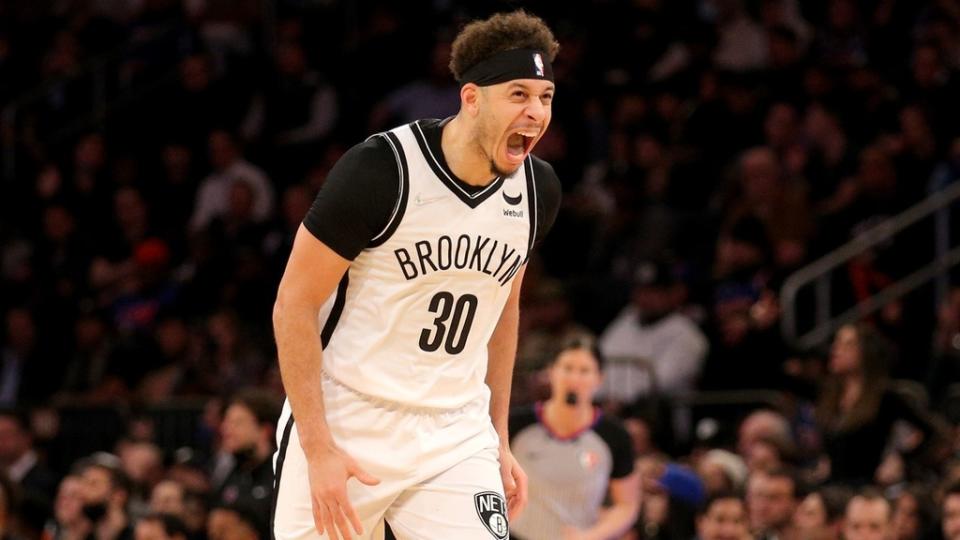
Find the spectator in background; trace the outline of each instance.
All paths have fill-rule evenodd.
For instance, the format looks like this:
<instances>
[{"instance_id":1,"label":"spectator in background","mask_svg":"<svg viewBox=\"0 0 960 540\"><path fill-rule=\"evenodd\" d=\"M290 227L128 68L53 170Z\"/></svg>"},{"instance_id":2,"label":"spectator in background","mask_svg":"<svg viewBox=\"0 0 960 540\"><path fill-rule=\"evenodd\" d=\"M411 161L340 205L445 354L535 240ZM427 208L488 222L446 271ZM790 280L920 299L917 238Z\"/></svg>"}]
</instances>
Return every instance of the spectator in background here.
<instances>
[{"instance_id":1,"label":"spectator in background","mask_svg":"<svg viewBox=\"0 0 960 540\"><path fill-rule=\"evenodd\" d=\"M0 407L10 407L44 399L47 394L45 387L49 385L50 377L44 377L41 345L38 340L34 314L25 307L12 307L5 313L3 340L0 344Z\"/></svg>"},{"instance_id":2,"label":"spectator in background","mask_svg":"<svg viewBox=\"0 0 960 540\"><path fill-rule=\"evenodd\" d=\"M264 536L270 534L266 527L272 513L273 477L273 467L271 457L274 447L275 422L280 413L280 407L273 395L260 390L246 390L236 394L230 401L225 412L221 429L222 449L234 455L235 464L218 490L217 501L223 505L241 504L257 515L255 519L265 527L259 532Z\"/></svg>"},{"instance_id":3,"label":"spectator in background","mask_svg":"<svg viewBox=\"0 0 960 540\"><path fill-rule=\"evenodd\" d=\"M121 461L121 466L130 481L130 495L128 505L128 511L134 521L148 513L151 494L154 487L163 475L162 451L156 444L146 441L138 441L124 440L117 445L117 454Z\"/></svg>"},{"instance_id":4,"label":"spectator in background","mask_svg":"<svg viewBox=\"0 0 960 540\"><path fill-rule=\"evenodd\" d=\"M929 489L925 486L910 484L903 488L892 500L892 524L893 540L918 540L928 538L933 521L932 512L934 506L929 494Z\"/></svg>"},{"instance_id":5,"label":"spectator in background","mask_svg":"<svg viewBox=\"0 0 960 540\"><path fill-rule=\"evenodd\" d=\"M701 379L701 388L726 390L750 388L777 389L781 384L785 346L776 323L779 319L779 306L771 287L773 248L763 223L755 216L746 216L721 231L717 242L712 289L713 293L712 316L709 329L711 351Z\"/></svg>"},{"instance_id":6,"label":"spectator in background","mask_svg":"<svg viewBox=\"0 0 960 540\"><path fill-rule=\"evenodd\" d=\"M817 403L817 419L824 438L824 450L830 462L830 478L834 481L862 485L872 481L891 436L892 424L903 419L921 432L922 436L920 449L929 448L938 435L934 421L887 385L890 356L889 346L876 330L864 323L843 326L837 333L831 351L829 366L830 375L824 383ZM912 453L919 448L908 448L907 452Z\"/></svg>"},{"instance_id":7,"label":"spectator in background","mask_svg":"<svg viewBox=\"0 0 960 540\"><path fill-rule=\"evenodd\" d=\"M340 114L337 91L324 75L309 65L307 52L302 44L294 40L284 39L274 49L273 73L267 74L263 90L254 98L241 127L245 139L268 144L272 150L274 176L287 185L288 179L301 177L307 170L315 157L316 149L333 130Z\"/></svg>"},{"instance_id":8,"label":"spectator in background","mask_svg":"<svg viewBox=\"0 0 960 540\"><path fill-rule=\"evenodd\" d=\"M800 495L796 477L792 471L782 468L768 471L761 470L753 471L747 481L746 501L749 515L750 528L755 537L761 540L783 540L791 537L793 524L792 520L799 501Z\"/></svg>"},{"instance_id":9,"label":"spectator in background","mask_svg":"<svg viewBox=\"0 0 960 540\"><path fill-rule=\"evenodd\" d=\"M948 390L951 384L960 380L960 288L954 287L949 290L947 298L943 299L937 312L937 323L933 338L933 361L929 372L926 378L926 384L932 404L940 404L948 395ZM957 144L958 157L960 157L960 139Z\"/></svg>"},{"instance_id":10,"label":"spectator in background","mask_svg":"<svg viewBox=\"0 0 960 540\"><path fill-rule=\"evenodd\" d=\"M723 0L711 3L716 10L716 16L718 39L718 43L713 56L714 63L717 67L734 71L746 71L758 69L764 67L768 61L767 56L766 37L761 26L754 21L748 12L742 0Z\"/></svg>"},{"instance_id":11,"label":"spectator in background","mask_svg":"<svg viewBox=\"0 0 960 540\"><path fill-rule=\"evenodd\" d=\"M263 251L268 263L271 274L270 278L279 280L284 270L287 255L292 248L294 238L302 220L309 210L313 200L313 190L305 183L290 185L283 191L278 215L265 235L263 246Z\"/></svg>"},{"instance_id":12,"label":"spectator in background","mask_svg":"<svg viewBox=\"0 0 960 540\"><path fill-rule=\"evenodd\" d=\"M705 486L694 471L684 466L669 462L668 458L663 455L652 454L637 459L637 468L641 475L643 488L641 515L634 529L634 534L631 538L661 539L666 540L691 538L695 533L695 514L706 498Z\"/></svg>"},{"instance_id":13,"label":"spectator in background","mask_svg":"<svg viewBox=\"0 0 960 540\"><path fill-rule=\"evenodd\" d=\"M176 481L172 480L162 480L154 486L149 498L149 511L154 514L163 514L173 516L179 519L183 519L185 512L185 490L183 485Z\"/></svg>"},{"instance_id":14,"label":"spectator in background","mask_svg":"<svg viewBox=\"0 0 960 540\"><path fill-rule=\"evenodd\" d=\"M202 379L201 387L207 392L227 392L235 388L241 388L254 385L258 383L266 362L264 354L255 344L250 335L248 330L232 311L221 309L209 315L206 322L206 354L200 359L206 362L194 373Z\"/></svg>"},{"instance_id":15,"label":"spectator in background","mask_svg":"<svg viewBox=\"0 0 960 540\"><path fill-rule=\"evenodd\" d=\"M639 472L635 472L630 437L618 422L606 418L591 401L601 382L602 359L593 341L577 339L563 346L550 368L551 393L549 400L512 415L510 424L511 448L529 478L529 503L524 513L511 524L511 536L528 540L550 540L558 538L608 538L623 534L636 520L640 503ZM607 496L612 504L606 508L601 507Z\"/></svg>"},{"instance_id":16,"label":"spectator in background","mask_svg":"<svg viewBox=\"0 0 960 540\"><path fill-rule=\"evenodd\" d=\"M22 540L18 533L19 526L17 508L18 504L17 497L14 486L4 474L0 471L0 540Z\"/></svg>"},{"instance_id":17,"label":"spectator in background","mask_svg":"<svg viewBox=\"0 0 960 540\"><path fill-rule=\"evenodd\" d=\"M740 195L727 211L727 223L732 224L749 217L759 220L763 225L766 238L771 244L774 265L783 268L795 268L806 258L807 240L811 237L813 222L807 206L807 187L795 178L785 176L781 162L774 150L765 146L750 149L741 154L738 162ZM781 107L773 106L771 110L768 126L768 134L775 133L779 129L790 129L777 124L789 124L789 120L779 119L779 115L790 115ZM773 142L778 142L778 136L773 136Z\"/></svg>"},{"instance_id":18,"label":"spectator in background","mask_svg":"<svg viewBox=\"0 0 960 540\"><path fill-rule=\"evenodd\" d=\"M449 77L448 63L450 58L451 44L450 40L440 39L434 43L429 56L430 62L428 75L410 82L389 93L381 102L376 105L370 115L370 131L375 132L391 126L408 123L423 118L444 118L456 114L460 106L459 89Z\"/></svg>"},{"instance_id":19,"label":"spectator in background","mask_svg":"<svg viewBox=\"0 0 960 540\"><path fill-rule=\"evenodd\" d=\"M736 454L722 449L711 449L704 454L697 465L697 473L703 480L706 492L710 495L738 492L742 491L749 472L746 464L742 458Z\"/></svg>"},{"instance_id":20,"label":"spectator in background","mask_svg":"<svg viewBox=\"0 0 960 540\"><path fill-rule=\"evenodd\" d=\"M183 520L189 532L190 539L204 539L207 525L210 501L207 495L196 492L188 492L185 497L184 503L185 511Z\"/></svg>"},{"instance_id":21,"label":"spectator in background","mask_svg":"<svg viewBox=\"0 0 960 540\"><path fill-rule=\"evenodd\" d=\"M210 512L206 530L208 540L257 540L264 537L261 532L266 529L266 524L260 523L256 518L256 513L247 508L236 506L225 506L215 508Z\"/></svg>"},{"instance_id":22,"label":"spectator in background","mask_svg":"<svg viewBox=\"0 0 960 540\"><path fill-rule=\"evenodd\" d=\"M188 540L188 532L184 524L179 518L165 514L150 514L139 521L136 526L135 531L135 540Z\"/></svg>"},{"instance_id":23,"label":"spectator in background","mask_svg":"<svg viewBox=\"0 0 960 540\"><path fill-rule=\"evenodd\" d=\"M141 180L145 195L155 209L163 209L153 213L153 225L160 236L170 242L176 254L183 254L185 248L183 236L183 225L188 222L192 211L192 205L200 180L196 153L182 139L172 139L165 142L152 154L148 169L142 172Z\"/></svg>"},{"instance_id":24,"label":"spectator in background","mask_svg":"<svg viewBox=\"0 0 960 540\"><path fill-rule=\"evenodd\" d=\"M944 495L941 507L942 513L942 523L941 527L944 540L960 540L960 483L954 483L948 487Z\"/></svg>"},{"instance_id":25,"label":"spectator in background","mask_svg":"<svg viewBox=\"0 0 960 540\"><path fill-rule=\"evenodd\" d=\"M747 540L750 536L745 501L733 492L719 492L710 496L698 510L696 521L697 540Z\"/></svg>"},{"instance_id":26,"label":"spectator in background","mask_svg":"<svg viewBox=\"0 0 960 540\"><path fill-rule=\"evenodd\" d=\"M549 396L549 384L542 370L554 360L561 347L579 336L593 336L588 329L573 319L573 310L568 297L568 293L562 282L552 279L547 279L533 283L526 301L526 308L521 316L521 326L516 363L514 370L515 383L511 395L512 400L519 404L527 404Z\"/></svg>"},{"instance_id":27,"label":"spectator in background","mask_svg":"<svg viewBox=\"0 0 960 540\"><path fill-rule=\"evenodd\" d=\"M640 397L661 394L672 397L694 390L708 347L706 338L694 322L679 311L684 295L683 287L666 264L647 262L636 267L632 301L604 331L598 343L606 358L616 358L618 362L606 364L603 384L599 393L603 398L628 403ZM642 362L651 368L646 370L635 362Z\"/></svg>"},{"instance_id":28,"label":"spectator in background","mask_svg":"<svg viewBox=\"0 0 960 540\"><path fill-rule=\"evenodd\" d=\"M86 517L83 511L84 501L84 487L82 478L78 475L70 474L62 479L58 488L54 502L52 519L48 520L42 536L43 540L86 540L92 529L92 524Z\"/></svg>"},{"instance_id":29,"label":"spectator in background","mask_svg":"<svg viewBox=\"0 0 960 540\"><path fill-rule=\"evenodd\" d=\"M209 134L209 158L214 171L200 183L190 223L190 231L197 232L206 229L215 218L224 216L228 212L231 190L234 182L243 181L250 186L254 194L253 216L256 221L262 223L269 219L273 211L274 199L273 187L269 179L261 169L245 160L241 153L236 140L228 131L216 130Z\"/></svg>"},{"instance_id":30,"label":"spectator in background","mask_svg":"<svg viewBox=\"0 0 960 540\"><path fill-rule=\"evenodd\" d=\"M79 313L73 329L73 342L72 353L67 360L61 378L58 397L65 399L82 399L87 398L98 391L109 375L110 364L114 357L115 351L114 337L103 314L98 311L87 308Z\"/></svg>"},{"instance_id":31,"label":"spectator in background","mask_svg":"<svg viewBox=\"0 0 960 540\"><path fill-rule=\"evenodd\" d=\"M50 498L56 487L56 478L51 470L42 462L34 446L28 418L25 414L10 410L0 410L0 474L4 474L19 488L21 501L20 505L22 518L29 525L38 530L42 528L44 521L49 514L51 503Z\"/></svg>"},{"instance_id":32,"label":"spectator in background","mask_svg":"<svg viewBox=\"0 0 960 540\"><path fill-rule=\"evenodd\" d=\"M829 486L812 491L806 495L798 506L793 516L793 526L798 540L840 540L845 509L850 496L846 489L836 486Z\"/></svg>"},{"instance_id":33,"label":"spectator in background","mask_svg":"<svg viewBox=\"0 0 960 540\"><path fill-rule=\"evenodd\" d=\"M757 442L764 440L773 440L786 447L793 446L793 438L788 420L780 413L770 409L758 409L747 415L740 423L737 435L737 452L742 456L748 455L751 447Z\"/></svg>"},{"instance_id":34,"label":"spectator in background","mask_svg":"<svg viewBox=\"0 0 960 540\"><path fill-rule=\"evenodd\" d=\"M886 540L893 537L892 520L892 511L890 503L877 492L869 490L865 490L852 497L847 505L844 519L843 532L843 540Z\"/></svg>"},{"instance_id":35,"label":"spectator in background","mask_svg":"<svg viewBox=\"0 0 960 540\"><path fill-rule=\"evenodd\" d=\"M64 190L68 208L75 213L78 230L83 231L84 240L96 240L107 231L110 224L111 209L110 198L113 190L106 173L109 162L106 143L103 133L91 132L81 136L74 147L71 166L64 175L69 179Z\"/></svg>"},{"instance_id":36,"label":"spectator in background","mask_svg":"<svg viewBox=\"0 0 960 540\"><path fill-rule=\"evenodd\" d=\"M216 76L210 58L203 53L193 53L185 56L179 63L178 78L174 86L165 90L157 96L154 110L147 114L158 129L153 135L157 138L156 142L173 138L184 140L192 150L199 150L202 144L202 137L218 126L236 127L239 110L235 110L236 100L230 96L245 96L244 92L238 92L236 88L230 88L225 80Z\"/></svg>"},{"instance_id":37,"label":"spectator in background","mask_svg":"<svg viewBox=\"0 0 960 540\"><path fill-rule=\"evenodd\" d=\"M130 493L130 484L126 475L122 470L120 461L116 456L100 452L84 460L77 466L81 480L83 505L82 510L85 517L90 521L92 529L91 536L93 540L133 540L133 527L127 509Z\"/></svg>"}]
</instances>

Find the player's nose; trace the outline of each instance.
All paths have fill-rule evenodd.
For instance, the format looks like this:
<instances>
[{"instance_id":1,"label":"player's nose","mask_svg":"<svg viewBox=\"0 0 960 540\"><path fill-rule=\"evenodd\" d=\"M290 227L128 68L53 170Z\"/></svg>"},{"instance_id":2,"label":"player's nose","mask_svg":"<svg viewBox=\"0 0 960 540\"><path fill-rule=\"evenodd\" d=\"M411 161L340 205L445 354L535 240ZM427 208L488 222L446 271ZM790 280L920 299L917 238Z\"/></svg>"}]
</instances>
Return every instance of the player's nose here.
<instances>
[{"instance_id":1,"label":"player's nose","mask_svg":"<svg viewBox=\"0 0 960 540\"><path fill-rule=\"evenodd\" d=\"M530 99L525 111L528 118L533 121L541 124L545 118L546 113L546 109L541 100L534 96Z\"/></svg>"}]
</instances>

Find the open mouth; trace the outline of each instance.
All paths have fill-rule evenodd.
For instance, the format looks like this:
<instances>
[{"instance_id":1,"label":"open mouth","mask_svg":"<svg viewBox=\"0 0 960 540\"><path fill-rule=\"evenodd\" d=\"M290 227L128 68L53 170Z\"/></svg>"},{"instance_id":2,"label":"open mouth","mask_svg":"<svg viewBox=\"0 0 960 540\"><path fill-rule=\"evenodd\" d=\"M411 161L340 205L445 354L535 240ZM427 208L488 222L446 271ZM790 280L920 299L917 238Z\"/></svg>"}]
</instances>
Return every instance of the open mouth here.
<instances>
[{"instance_id":1,"label":"open mouth","mask_svg":"<svg viewBox=\"0 0 960 540\"><path fill-rule=\"evenodd\" d=\"M531 128L526 128L514 132L509 135L507 141L507 152L508 156L517 160L522 160L530 150L538 134L538 130Z\"/></svg>"}]
</instances>

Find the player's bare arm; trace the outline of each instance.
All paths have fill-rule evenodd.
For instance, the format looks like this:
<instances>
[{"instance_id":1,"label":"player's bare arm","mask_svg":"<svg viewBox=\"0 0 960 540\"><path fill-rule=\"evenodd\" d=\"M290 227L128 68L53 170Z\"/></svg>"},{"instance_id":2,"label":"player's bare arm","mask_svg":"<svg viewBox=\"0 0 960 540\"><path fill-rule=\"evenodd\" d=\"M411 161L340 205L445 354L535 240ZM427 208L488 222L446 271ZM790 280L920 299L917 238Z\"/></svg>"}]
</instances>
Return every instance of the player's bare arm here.
<instances>
[{"instance_id":1,"label":"player's bare arm","mask_svg":"<svg viewBox=\"0 0 960 540\"><path fill-rule=\"evenodd\" d=\"M312 235L302 225L297 233L292 251L279 287L273 314L273 322L281 376L296 423L296 428L309 465L309 475L315 524L318 532L328 531L330 538L336 538L337 529L344 538L350 538L349 520L357 534L362 534L361 524L346 495L346 482L351 476L370 486L379 481L366 473L335 444L326 423L321 381L322 353L318 313L322 305L334 291L350 263Z\"/></svg>"},{"instance_id":2,"label":"player's bare arm","mask_svg":"<svg viewBox=\"0 0 960 540\"><path fill-rule=\"evenodd\" d=\"M508 427L509 411L512 377L517 349L520 293L526 266L523 266L515 277L511 286L511 292L488 345L488 366L486 381L491 390L490 411L491 420L498 434L500 442L500 461L505 493L508 502L509 518L514 519L521 513L527 502L527 476L510 452Z\"/></svg>"}]
</instances>

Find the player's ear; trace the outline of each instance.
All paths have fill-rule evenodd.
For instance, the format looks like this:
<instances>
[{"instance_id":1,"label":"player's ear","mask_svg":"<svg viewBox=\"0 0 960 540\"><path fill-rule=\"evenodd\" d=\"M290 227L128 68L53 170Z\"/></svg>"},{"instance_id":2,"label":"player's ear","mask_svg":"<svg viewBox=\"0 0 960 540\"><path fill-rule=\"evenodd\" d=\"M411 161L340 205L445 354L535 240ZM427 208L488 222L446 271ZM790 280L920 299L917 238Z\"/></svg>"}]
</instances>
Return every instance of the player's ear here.
<instances>
[{"instance_id":1,"label":"player's ear","mask_svg":"<svg viewBox=\"0 0 960 540\"><path fill-rule=\"evenodd\" d=\"M461 87L460 92L462 110L472 116L476 116L479 111L480 87L473 83L467 83Z\"/></svg>"}]
</instances>

